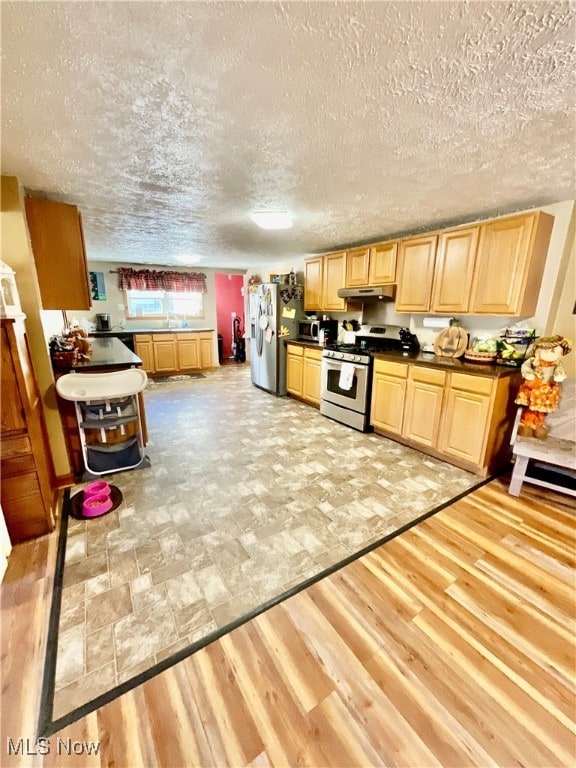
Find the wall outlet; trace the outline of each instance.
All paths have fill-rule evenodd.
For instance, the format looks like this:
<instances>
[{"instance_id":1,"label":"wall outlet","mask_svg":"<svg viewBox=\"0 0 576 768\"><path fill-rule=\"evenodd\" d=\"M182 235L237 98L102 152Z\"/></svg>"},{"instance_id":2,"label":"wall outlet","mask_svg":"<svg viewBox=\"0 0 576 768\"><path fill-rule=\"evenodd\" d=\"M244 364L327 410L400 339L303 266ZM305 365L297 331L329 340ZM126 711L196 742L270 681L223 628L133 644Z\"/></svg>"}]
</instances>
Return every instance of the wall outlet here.
<instances>
[{"instance_id":1,"label":"wall outlet","mask_svg":"<svg viewBox=\"0 0 576 768\"><path fill-rule=\"evenodd\" d=\"M118 325L122 328L126 327L125 326L126 321L124 317L118 319Z\"/></svg>"}]
</instances>

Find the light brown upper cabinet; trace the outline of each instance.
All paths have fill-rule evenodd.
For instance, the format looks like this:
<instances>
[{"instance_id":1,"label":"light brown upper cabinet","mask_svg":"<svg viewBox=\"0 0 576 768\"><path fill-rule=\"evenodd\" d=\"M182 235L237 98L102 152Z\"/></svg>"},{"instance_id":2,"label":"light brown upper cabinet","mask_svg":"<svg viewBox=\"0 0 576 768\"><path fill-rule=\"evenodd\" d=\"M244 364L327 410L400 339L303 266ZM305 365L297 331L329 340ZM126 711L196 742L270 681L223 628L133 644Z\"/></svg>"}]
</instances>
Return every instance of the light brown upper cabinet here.
<instances>
[{"instance_id":1,"label":"light brown upper cabinet","mask_svg":"<svg viewBox=\"0 0 576 768\"><path fill-rule=\"evenodd\" d=\"M305 277L304 310L346 311L347 301L338 297L337 291L345 285L347 251L339 251L308 259L305 263Z\"/></svg>"},{"instance_id":2,"label":"light brown upper cabinet","mask_svg":"<svg viewBox=\"0 0 576 768\"><path fill-rule=\"evenodd\" d=\"M365 286L368 284L369 277L370 247L361 247L348 250L346 273L346 287Z\"/></svg>"},{"instance_id":3,"label":"light brown upper cabinet","mask_svg":"<svg viewBox=\"0 0 576 768\"><path fill-rule=\"evenodd\" d=\"M305 260L305 279L304 302L304 311L322 310L323 292L323 256L319 256Z\"/></svg>"},{"instance_id":4,"label":"light brown upper cabinet","mask_svg":"<svg viewBox=\"0 0 576 768\"><path fill-rule=\"evenodd\" d=\"M469 311L473 274L479 236L480 227L476 226L471 228L442 232L439 237L434 273L431 310L439 313L457 312L461 313Z\"/></svg>"},{"instance_id":5,"label":"light brown upper cabinet","mask_svg":"<svg viewBox=\"0 0 576 768\"><path fill-rule=\"evenodd\" d=\"M426 312L430 310L431 302L431 295L438 236L434 234L404 240L400 243L397 274L397 288L395 310L402 312Z\"/></svg>"},{"instance_id":6,"label":"light brown upper cabinet","mask_svg":"<svg viewBox=\"0 0 576 768\"><path fill-rule=\"evenodd\" d=\"M338 298L337 291L345 285L346 275L346 267L347 251L340 251L333 253L324 255L323 262L323 309L329 311L345 311L347 307L346 299Z\"/></svg>"},{"instance_id":7,"label":"light brown upper cabinet","mask_svg":"<svg viewBox=\"0 0 576 768\"><path fill-rule=\"evenodd\" d=\"M42 199L25 198L26 215L40 290L43 309L76 310L89 310L91 306L91 295L81 218L80 214L76 206Z\"/></svg>"},{"instance_id":8,"label":"light brown upper cabinet","mask_svg":"<svg viewBox=\"0 0 576 768\"><path fill-rule=\"evenodd\" d=\"M370 247L370 261L368 281L368 285L377 285L394 283L396 279L396 268L398 245L397 241L379 243Z\"/></svg>"},{"instance_id":9,"label":"light brown upper cabinet","mask_svg":"<svg viewBox=\"0 0 576 768\"><path fill-rule=\"evenodd\" d=\"M475 273L472 288L472 304L470 312L476 314L532 316L535 311L550 239L554 217L541 212L534 212L488 222L481 226Z\"/></svg>"},{"instance_id":10,"label":"light brown upper cabinet","mask_svg":"<svg viewBox=\"0 0 576 768\"><path fill-rule=\"evenodd\" d=\"M398 241L380 243L366 247L361 247L349 250L347 258L346 287L360 287L370 285L378 285L394 283L396 276L396 265Z\"/></svg>"}]
</instances>

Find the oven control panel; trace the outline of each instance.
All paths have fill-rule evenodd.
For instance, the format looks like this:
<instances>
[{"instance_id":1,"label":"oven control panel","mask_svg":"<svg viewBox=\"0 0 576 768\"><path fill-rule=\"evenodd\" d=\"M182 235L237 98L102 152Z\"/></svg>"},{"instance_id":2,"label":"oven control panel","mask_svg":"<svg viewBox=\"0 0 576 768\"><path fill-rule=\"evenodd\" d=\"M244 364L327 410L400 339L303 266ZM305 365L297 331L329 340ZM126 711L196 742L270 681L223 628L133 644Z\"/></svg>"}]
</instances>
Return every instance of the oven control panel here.
<instances>
[{"instance_id":1,"label":"oven control panel","mask_svg":"<svg viewBox=\"0 0 576 768\"><path fill-rule=\"evenodd\" d=\"M353 362L368 365L370 362L370 356L366 355L350 353L351 352L343 352L336 350L323 350L323 357L325 357L346 362Z\"/></svg>"}]
</instances>

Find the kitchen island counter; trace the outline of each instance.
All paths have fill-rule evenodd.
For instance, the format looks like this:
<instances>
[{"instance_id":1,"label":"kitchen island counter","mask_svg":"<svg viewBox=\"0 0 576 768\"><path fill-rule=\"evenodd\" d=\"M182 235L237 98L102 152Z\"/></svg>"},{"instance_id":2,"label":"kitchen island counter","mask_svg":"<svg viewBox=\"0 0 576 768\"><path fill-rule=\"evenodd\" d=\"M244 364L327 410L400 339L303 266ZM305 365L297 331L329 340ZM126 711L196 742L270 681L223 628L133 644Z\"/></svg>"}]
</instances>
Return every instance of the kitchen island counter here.
<instances>
[{"instance_id":1,"label":"kitchen island counter","mask_svg":"<svg viewBox=\"0 0 576 768\"><path fill-rule=\"evenodd\" d=\"M140 367L143 361L135 354L121 341L116 337L101 338L89 337L88 340L91 346L91 355L88 361L79 362L72 366L71 371L82 372L91 372L111 370L119 370L132 367Z\"/></svg>"}]
</instances>

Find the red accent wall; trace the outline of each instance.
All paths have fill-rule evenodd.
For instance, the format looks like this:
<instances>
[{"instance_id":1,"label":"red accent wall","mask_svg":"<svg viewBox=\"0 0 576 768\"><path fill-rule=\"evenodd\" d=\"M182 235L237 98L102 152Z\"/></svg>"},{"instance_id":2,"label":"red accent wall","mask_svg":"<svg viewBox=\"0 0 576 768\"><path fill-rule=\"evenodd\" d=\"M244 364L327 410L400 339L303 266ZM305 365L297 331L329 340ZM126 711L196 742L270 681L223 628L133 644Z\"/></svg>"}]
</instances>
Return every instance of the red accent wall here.
<instances>
[{"instance_id":1,"label":"red accent wall","mask_svg":"<svg viewBox=\"0 0 576 768\"><path fill-rule=\"evenodd\" d=\"M215 274L215 281L217 325L217 333L223 336L223 355L225 359L232 355L233 331L232 311L241 320L241 332L246 333L246 320L244 316L244 308L245 304L242 290L244 283L243 275Z\"/></svg>"}]
</instances>

